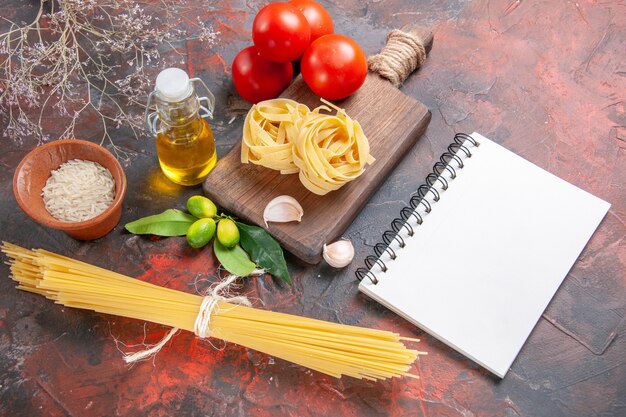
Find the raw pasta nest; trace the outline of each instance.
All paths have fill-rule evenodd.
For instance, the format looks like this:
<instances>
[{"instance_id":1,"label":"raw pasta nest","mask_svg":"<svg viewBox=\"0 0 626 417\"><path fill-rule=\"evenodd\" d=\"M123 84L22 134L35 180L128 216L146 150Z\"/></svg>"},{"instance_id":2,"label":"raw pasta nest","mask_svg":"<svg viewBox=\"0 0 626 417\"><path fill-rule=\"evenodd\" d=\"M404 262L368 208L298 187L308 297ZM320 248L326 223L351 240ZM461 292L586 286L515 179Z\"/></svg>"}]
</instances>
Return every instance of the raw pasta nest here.
<instances>
[{"instance_id":1,"label":"raw pasta nest","mask_svg":"<svg viewBox=\"0 0 626 417\"><path fill-rule=\"evenodd\" d=\"M284 174L297 173L298 169L293 162L291 138L297 135L297 125L310 110L307 106L290 99L274 99L261 102L252 106L245 119L243 133L241 163L252 163L280 171Z\"/></svg>"},{"instance_id":2,"label":"raw pasta nest","mask_svg":"<svg viewBox=\"0 0 626 417\"><path fill-rule=\"evenodd\" d=\"M368 141L359 123L348 116L345 111L322 99L323 105L311 111L304 105L288 99L276 99L262 102L252 107L245 120L241 159L243 163L249 162L278 170L285 174L298 172L300 181L310 191L319 195L324 195L341 187L348 182L355 179L364 172L365 165L373 163L375 159L371 155ZM336 115L321 113L323 111L332 112L334 108Z\"/></svg>"}]
</instances>

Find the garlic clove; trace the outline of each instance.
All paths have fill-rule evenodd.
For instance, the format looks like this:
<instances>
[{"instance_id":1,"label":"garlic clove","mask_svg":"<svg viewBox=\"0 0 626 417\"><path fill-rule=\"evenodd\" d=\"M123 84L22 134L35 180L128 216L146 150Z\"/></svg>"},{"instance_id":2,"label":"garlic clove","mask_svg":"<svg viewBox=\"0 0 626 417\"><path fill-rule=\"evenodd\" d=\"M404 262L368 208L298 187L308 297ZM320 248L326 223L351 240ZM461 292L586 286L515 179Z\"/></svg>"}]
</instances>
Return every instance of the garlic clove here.
<instances>
[{"instance_id":1,"label":"garlic clove","mask_svg":"<svg viewBox=\"0 0 626 417\"><path fill-rule=\"evenodd\" d=\"M264 209L263 217L266 227L269 227L268 222L277 222L281 223L286 222L296 221L300 222L303 215L303 208L293 197L286 195L281 195L271 200Z\"/></svg>"},{"instance_id":2,"label":"garlic clove","mask_svg":"<svg viewBox=\"0 0 626 417\"><path fill-rule=\"evenodd\" d=\"M350 240L340 240L329 245L323 245L323 257L330 266L337 268L342 268L351 263L355 253L354 248Z\"/></svg>"}]
</instances>

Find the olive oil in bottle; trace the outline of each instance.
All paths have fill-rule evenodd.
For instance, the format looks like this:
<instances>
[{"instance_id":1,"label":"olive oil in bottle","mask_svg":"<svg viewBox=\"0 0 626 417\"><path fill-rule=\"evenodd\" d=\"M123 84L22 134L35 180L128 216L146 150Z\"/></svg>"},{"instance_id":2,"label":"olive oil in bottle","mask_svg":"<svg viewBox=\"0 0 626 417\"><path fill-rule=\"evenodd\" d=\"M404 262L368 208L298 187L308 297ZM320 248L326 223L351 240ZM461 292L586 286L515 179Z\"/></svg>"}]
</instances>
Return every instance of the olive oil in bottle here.
<instances>
[{"instance_id":1,"label":"olive oil in bottle","mask_svg":"<svg viewBox=\"0 0 626 417\"><path fill-rule=\"evenodd\" d=\"M199 118L191 122L186 126L173 126L157 134L156 145L157 153L161 169L168 178L174 182L183 185L194 185L200 183L212 169L215 165L217 160L213 135L210 127L204 119Z\"/></svg>"},{"instance_id":2,"label":"olive oil in bottle","mask_svg":"<svg viewBox=\"0 0 626 417\"><path fill-rule=\"evenodd\" d=\"M175 68L170 68L161 72L157 78L153 98L156 105L156 115L147 117L148 126L156 135L156 146L157 154L162 171L170 180L178 184L189 186L201 183L206 176L215 166L217 159L212 130L207 122L200 114L201 108L210 114L212 105L202 107L191 81L183 70Z\"/></svg>"}]
</instances>

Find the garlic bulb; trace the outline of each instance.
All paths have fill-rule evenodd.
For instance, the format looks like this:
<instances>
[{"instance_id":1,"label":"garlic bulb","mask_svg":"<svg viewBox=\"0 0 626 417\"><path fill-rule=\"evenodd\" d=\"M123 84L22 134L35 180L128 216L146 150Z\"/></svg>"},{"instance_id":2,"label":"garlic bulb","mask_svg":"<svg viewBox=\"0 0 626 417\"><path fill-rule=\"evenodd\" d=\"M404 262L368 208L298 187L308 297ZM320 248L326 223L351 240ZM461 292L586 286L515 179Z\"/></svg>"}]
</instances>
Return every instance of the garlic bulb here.
<instances>
[{"instance_id":1,"label":"garlic bulb","mask_svg":"<svg viewBox=\"0 0 626 417\"><path fill-rule=\"evenodd\" d=\"M323 245L323 257L330 266L337 268L342 268L351 263L355 253L354 248L350 240L340 240L329 245Z\"/></svg>"},{"instance_id":2,"label":"garlic bulb","mask_svg":"<svg viewBox=\"0 0 626 417\"><path fill-rule=\"evenodd\" d=\"M282 195L271 200L264 209L263 217L266 227L269 227L267 222L280 222L278 223L296 221L300 222L303 215L303 209L296 199L290 196Z\"/></svg>"}]
</instances>

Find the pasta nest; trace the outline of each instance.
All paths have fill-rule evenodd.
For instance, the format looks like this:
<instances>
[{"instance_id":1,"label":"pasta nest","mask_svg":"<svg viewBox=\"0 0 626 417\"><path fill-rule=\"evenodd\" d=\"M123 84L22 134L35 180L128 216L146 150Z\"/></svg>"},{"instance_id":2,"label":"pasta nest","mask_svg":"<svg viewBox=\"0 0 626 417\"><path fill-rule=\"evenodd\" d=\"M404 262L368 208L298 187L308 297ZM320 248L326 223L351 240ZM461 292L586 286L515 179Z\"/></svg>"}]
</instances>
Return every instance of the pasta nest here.
<instances>
[{"instance_id":1,"label":"pasta nest","mask_svg":"<svg viewBox=\"0 0 626 417\"><path fill-rule=\"evenodd\" d=\"M284 174L297 173L302 184L310 191L318 195L324 195L331 191L337 190L363 173L366 165L373 163L375 159L370 155L369 143L359 123L348 116L345 111L322 99L323 105L311 111L304 105L288 99L276 99L262 102L252 107L245 120L241 159L243 163L252 163L280 171ZM332 112L336 111L335 115L322 113L322 111Z\"/></svg>"},{"instance_id":2,"label":"pasta nest","mask_svg":"<svg viewBox=\"0 0 626 417\"><path fill-rule=\"evenodd\" d=\"M298 132L297 126L306 114L310 113L309 108L305 105L289 99L274 99L261 102L252 106L246 117L244 124L241 154L241 162L256 164L279 171L283 174L297 173L299 169L294 164L292 153L293 144L290 139L296 137Z\"/></svg>"}]
</instances>

